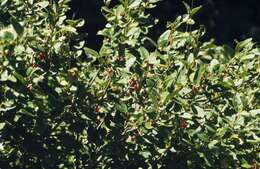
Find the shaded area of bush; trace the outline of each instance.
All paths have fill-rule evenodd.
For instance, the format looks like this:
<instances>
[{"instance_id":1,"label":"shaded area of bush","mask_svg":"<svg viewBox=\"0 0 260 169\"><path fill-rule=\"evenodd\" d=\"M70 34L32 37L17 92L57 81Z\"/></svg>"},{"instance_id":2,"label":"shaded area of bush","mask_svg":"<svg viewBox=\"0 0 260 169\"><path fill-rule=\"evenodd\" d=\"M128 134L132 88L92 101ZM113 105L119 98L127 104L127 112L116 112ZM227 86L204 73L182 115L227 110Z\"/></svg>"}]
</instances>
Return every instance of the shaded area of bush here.
<instances>
[{"instance_id":1,"label":"shaded area of bush","mask_svg":"<svg viewBox=\"0 0 260 169\"><path fill-rule=\"evenodd\" d=\"M206 38L207 40L214 37L218 43L234 44L234 39L242 40L248 37L252 37L259 42L260 38L260 12L259 8L260 4L259 0L201 0L194 0L194 4L197 6L199 5L203 5L203 8L196 18L199 23L205 25L207 29L207 33ZM82 32L89 32L89 36L87 38L90 46L96 48L100 47L101 38L96 36L95 37L96 31L104 27L104 18L101 13L100 10L102 0L90 0L86 1L80 0L82 1L72 1L72 9L69 14L75 13L77 17L81 17L86 19L87 23L82 30ZM170 20L174 20L178 14L182 14L185 10L181 0L164 0L159 3L159 7L151 11L154 16L160 19L159 25L155 27L155 29L152 34L155 37L159 35L165 28L166 22ZM190 3L190 0L185 2Z\"/></svg>"}]
</instances>

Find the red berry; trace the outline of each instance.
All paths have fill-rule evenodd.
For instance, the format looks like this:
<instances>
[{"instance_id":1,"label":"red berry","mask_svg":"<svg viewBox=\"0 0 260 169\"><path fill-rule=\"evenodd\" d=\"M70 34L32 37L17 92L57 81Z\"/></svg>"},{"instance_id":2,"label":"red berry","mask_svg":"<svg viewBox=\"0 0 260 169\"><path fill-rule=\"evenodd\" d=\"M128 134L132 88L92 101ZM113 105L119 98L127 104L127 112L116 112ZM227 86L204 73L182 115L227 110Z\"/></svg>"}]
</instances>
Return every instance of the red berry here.
<instances>
[{"instance_id":1,"label":"red berry","mask_svg":"<svg viewBox=\"0 0 260 169\"><path fill-rule=\"evenodd\" d=\"M134 86L134 90L137 91L141 90L140 89L140 86L137 82Z\"/></svg>"},{"instance_id":2,"label":"red berry","mask_svg":"<svg viewBox=\"0 0 260 169\"><path fill-rule=\"evenodd\" d=\"M187 124L185 120L181 118L179 122L179 128L184 129L187 127Z\"/></svg>"},{"instance_id":3,"label":"red berry","mask_svg":"<svg viewBox=\"0 0 260 169\"><path fill-rule=\"evenodd\" d=\"M135 86L136 82L137 81L130 79L132 80L128 80L130 81L128 82L131 88L133 88Z\"/></svg>"},{"instance_id":4,"label":"red berry","mask_svg":"<svg viewBox=\"0 0 260 169\"><path fill-rule=\"evenodd\" d=\"M98 106L95 107L95 112L98 113L100 112L100 107Z\"/></svg>"},{"instance_id":5,"label":"red berry","mask_svg":"<svg viewBox=\"0 0 260 169\"><path fill-rule=\"evenodd\" d=\"M38 56L40 60L44 60L45 58L45 54L42 52L40 52Z\"/></svg>"}]
</instances>

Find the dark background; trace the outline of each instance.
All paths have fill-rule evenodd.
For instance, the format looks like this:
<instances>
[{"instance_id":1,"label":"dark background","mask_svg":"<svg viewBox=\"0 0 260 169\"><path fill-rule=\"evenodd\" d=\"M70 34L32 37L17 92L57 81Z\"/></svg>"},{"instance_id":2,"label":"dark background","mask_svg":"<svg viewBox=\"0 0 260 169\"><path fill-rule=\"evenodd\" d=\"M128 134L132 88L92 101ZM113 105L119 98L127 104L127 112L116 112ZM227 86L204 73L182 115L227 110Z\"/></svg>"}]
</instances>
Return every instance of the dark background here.
<instances>
[{"instance_id":1,"label":"dark background","mask_svg":"<svg viewBox=\"0 0 260 169\"><path fill-rule=\"evenodd\" d=\"M197 24L206 26L207 31L207 35L205 36L205 40L209 40L210 38L214 38L218 44L225 44L234 45L234 39L241 40L252 36L255 41L260 41L260 0L194 0L194 6L203 5L203 7L199 14L195 17ZM84 18L86 22L85 26L79 30L83 33L88 33L87 39L87 46L96 49L100 47L102 39L96 35L97 31L103 28L106 22L100 11L103 0L72 0L69 15L78 18ZM159 18L160 22L153 30L152 36L156 37L165 30L166 21L173 21L179 14L184 14L185 10L181 0L164 0L159 2L157 8L150 10L152 16ZM186 0L190 5L190 0Z\"/></svg>"}]
</instances>

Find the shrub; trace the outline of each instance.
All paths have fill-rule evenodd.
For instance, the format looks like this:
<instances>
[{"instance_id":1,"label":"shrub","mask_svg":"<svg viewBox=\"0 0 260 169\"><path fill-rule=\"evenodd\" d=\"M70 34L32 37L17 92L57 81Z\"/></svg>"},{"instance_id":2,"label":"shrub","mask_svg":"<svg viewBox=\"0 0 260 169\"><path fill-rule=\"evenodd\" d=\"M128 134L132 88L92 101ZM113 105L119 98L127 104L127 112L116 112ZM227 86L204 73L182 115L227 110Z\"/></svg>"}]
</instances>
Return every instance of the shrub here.
<instances>
[{"instance_id":1,"label":"shrub","mask_svg":"<svg viewBox=\"0 0 260 169\"><path fill-rule=\"evenodd\" d=\"M76 27L82 26L85 21L79 20L71 20L67 19L65 14L68 9L67 0L53 1L22 1L18 0L10 1L9 0L1 2L1 23L2 27L0 35L1 43L1 66L0 70L1 78L1 104L0 108L1 114L0 118L1 124L1 156L0 164L1 168L72 168L76 165L80 166L79 162L86 158L86 151L82 151L86 146L83 141L83 129L87 127L89 122L84 114L90 110L87 102L88 94L85 88L88 82L85 69L87 69L87 62L83 63L84 57L81 49L84 45L84 41L80 41L81 37L76 31Z\"/></svg>"},{"instance_id":2,"label":"shrub","mask_svg":"<svg viewBox=\"0 0 260 169\"><path fill-rule=\"evenodd\" d=\"M1 56L0 81L1 85L0 124L1 145L0 150L0 166L5 168L141 168L257 168L259 161L259 102L260 50L250 38L238 43L235 49L225 46L217 46L214 41L202 42L201 38L205 32L203 25L198 27L192 18L201 7L194 8L184 3L187 9L187 14L180 16L174 21L168 23L166 31L155 41L149 38L149 31L158 21L146 13L147 9L155 7L158 0L122 0L115 4L111 4L110 0L104 0L102 11L108 23L98 34L104 37L103 45L99 51L88 49L75 29L83 25L83 20L70 20L66 18L68 0L52 1L32 1L6 0L1 3L0 18L1 16L0 47Z\"/></svg>"}]
</instances>

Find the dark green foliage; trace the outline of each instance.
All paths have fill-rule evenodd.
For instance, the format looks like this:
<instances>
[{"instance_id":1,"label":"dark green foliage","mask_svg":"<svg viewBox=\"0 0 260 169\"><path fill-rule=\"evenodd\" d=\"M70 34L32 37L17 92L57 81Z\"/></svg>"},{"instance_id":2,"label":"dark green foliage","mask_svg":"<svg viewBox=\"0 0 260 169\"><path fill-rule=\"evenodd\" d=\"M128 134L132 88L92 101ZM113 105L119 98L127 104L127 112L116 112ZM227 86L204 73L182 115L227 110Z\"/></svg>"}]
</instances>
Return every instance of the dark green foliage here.
<instances>
[{"instance_id":1,"label":"dark green foliage","mask_svg":"<svg viewBox=\"0 0 260 169\"><path fill-rule=\"evenodd\" d=\"M68 20L65 14L68 9L67 0L54 1L36 1L5 0L1 2L0 59L0 168L14 168L76 169L91 168L113 169L162 168L166 169L193 168L256 168L259 162L259 102L260 50L251 39L238 42L235 49L225 46L218 46L212 41L202 43L201 38L205 33L204 27L196 27L193 17L201 8L193 8L186 4L187 14L177 17L174 22L169 22L164 33L155 41L147 35L157 21L147 14L146 10L155 7L158 0L123 0L111 5L109 0L105 0L102 11L107 21L106 27L97 33L104 38L101 49L97 51L86 47L81 35L76 30L85 23L81 20Z\"/></svg>"}]
</instances>

